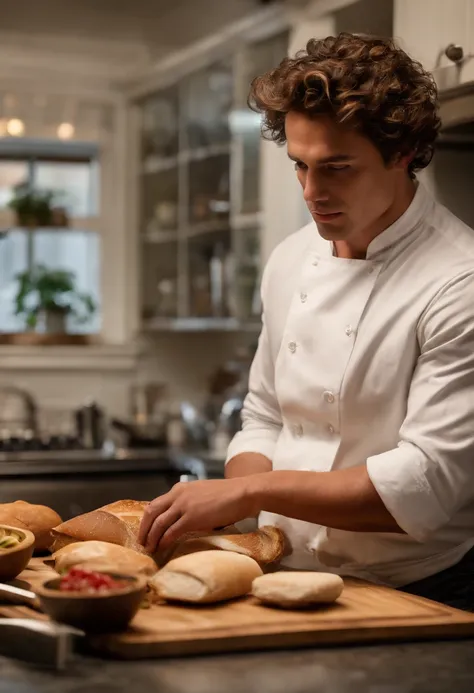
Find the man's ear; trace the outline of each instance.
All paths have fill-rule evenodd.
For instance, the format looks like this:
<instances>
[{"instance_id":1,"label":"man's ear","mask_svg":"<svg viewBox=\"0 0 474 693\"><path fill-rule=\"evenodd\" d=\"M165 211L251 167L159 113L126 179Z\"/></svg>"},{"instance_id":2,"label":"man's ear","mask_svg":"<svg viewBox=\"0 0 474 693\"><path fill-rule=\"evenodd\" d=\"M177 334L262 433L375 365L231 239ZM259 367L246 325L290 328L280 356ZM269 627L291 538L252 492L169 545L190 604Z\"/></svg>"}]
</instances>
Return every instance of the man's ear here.
<instances>
[{"instance_id":1,"label":"man's ear","mask_svg":"<svg viewBox=\"0 0 474 693\"><path fill-rule=\"evenodd\" d=\"M409 154L395 157L392 162L392 167L400 170L407 171L407 170L414 156L413 152Z\"/></svg>"}]
</instances>

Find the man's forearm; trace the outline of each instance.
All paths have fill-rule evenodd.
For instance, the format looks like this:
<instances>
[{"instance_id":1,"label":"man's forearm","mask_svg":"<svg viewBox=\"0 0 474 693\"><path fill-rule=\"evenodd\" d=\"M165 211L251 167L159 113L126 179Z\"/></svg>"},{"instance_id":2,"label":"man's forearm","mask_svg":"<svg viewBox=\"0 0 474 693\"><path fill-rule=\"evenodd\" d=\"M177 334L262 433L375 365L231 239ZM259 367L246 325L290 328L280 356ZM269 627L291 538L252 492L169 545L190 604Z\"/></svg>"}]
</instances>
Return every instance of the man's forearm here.
<instances>
[{"instance_id":1,"label":"man's forearm","mask_svg":"<svg viewBox=\"0 0 474 693\"><path fill-rule=\"evenodd\" d=\"M225 471L225 478L229 479L261 473L271 472L272 468L272 462L265 456L258 453L242 453L235 456L226 464Z\"/></svg>"},{"instance_id":2,"label":"man's forearm","mask_svg":"<svg viewBox=\"0 0 474 693\"><path fill-rule=\"evenodd\" d=\"M247 492L254 502L255 514L265 511L328 527L347 531L404 533L386 508L371 481L365 465L354 468L325 472L277 471L262 474L248 479Z\"/></svg>"}]
</instances>

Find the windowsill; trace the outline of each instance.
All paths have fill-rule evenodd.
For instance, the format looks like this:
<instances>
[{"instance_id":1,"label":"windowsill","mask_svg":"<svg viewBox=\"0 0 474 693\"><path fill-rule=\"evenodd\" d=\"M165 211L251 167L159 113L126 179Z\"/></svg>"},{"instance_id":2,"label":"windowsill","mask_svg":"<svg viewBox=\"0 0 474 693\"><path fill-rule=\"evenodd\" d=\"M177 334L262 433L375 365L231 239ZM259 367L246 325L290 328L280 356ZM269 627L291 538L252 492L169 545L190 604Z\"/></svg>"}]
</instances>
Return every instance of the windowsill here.
<instances>
[{"instance_id":1,"label":"windowsill","mask_svg":"<svg viewBox=\"0 0 474 693\"><path fill-rule=\"evenodd\" d=\"M137 345L129 344L120 345L94 344L96 345L78 346L20 346L0 345L0 371L24 370L59 371L127 371L132 370L136 367L138 356L138 350Z\"/></svg>"}]
</instances>

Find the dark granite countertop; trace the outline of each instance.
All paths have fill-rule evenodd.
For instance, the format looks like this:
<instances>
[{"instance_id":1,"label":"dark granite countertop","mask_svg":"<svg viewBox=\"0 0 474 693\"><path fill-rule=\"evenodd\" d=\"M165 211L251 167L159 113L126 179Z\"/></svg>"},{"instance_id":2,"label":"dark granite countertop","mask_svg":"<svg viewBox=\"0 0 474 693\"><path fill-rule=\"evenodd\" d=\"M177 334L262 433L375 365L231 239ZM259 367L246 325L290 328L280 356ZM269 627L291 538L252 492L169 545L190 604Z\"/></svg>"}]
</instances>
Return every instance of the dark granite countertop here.
<instances>
[{"instance_id":1,"label":"dark granite countertop","mask_svg":"<svg viewBox=\"0 0 474 693\"><path fill-rule=\"evenodd\" d=\"M469 641L399 644L244 654L194 658L131 662L119 662L77 658L66 673L57 674L32 668L24 664L0 658L0 693L130 693L235 693L438 693L442 692L471 693L474 689L474 640Z\"/></svg>"},{"instance_id":2,"label":"dark granite countertop","mask_svg":"<svg viewBox=\"0 0 474 693\"><path fill-rule=\"evenodd\" d=\"M147 471L165 472L169 470L193 471L199 475L212 474L223 474L225 461L205 451L181 451L159 448L155 449L117 449L110 453L96 450L81 450L9 453L0 453L0 478L27 476L42 476L64 474L116 472L132 471L136 472Z\"/></svg>"}]
</instances>

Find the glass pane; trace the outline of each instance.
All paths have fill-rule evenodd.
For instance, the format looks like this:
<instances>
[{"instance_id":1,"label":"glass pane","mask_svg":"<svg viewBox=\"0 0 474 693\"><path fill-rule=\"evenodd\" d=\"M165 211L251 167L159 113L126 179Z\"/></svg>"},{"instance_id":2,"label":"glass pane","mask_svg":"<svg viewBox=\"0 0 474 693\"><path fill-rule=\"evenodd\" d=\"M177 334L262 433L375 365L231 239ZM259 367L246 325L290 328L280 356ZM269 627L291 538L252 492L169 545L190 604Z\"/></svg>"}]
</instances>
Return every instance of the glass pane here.
<instances>
[{"instance_id":1,"label":"glass pane","mask_svg":"<svg viewBox=\"0 0 474 693\"><path fill-rule=\"evenodd\" d=\"M244 54L244 61L242 81L237 90L238 95L238 103L230 118L231 126L235 139L241 150L242 166L240 171L242 199L238 201L239 207L236 213L247 214L258 212L260 208L260 192L259 188L261 123L260 116L249 109L247 105L247 99L251 83L255 77L264 73L278 65L287 53L288 43L288 32L282 34L248 46Z\"/></svg>"},{"instance_id":2,"label":"glass pane","mask_svg":"<svg viewBox=\"0 0 474 693\"><path fill-rule=\"evenodd\" d=\"M142 152L144 159L158 157L169 157L177 155L179 143L179 95L177 86L157 94L143 103L143 111Z\"/></svg>"},{"instance_id":3,"label":"glass pane","mask_svg":"<svg viewBox=\"0 0 474 693\"><path fill-rule=\"evenodd\" d=\"M226 223L229 217L229 192L230 160L228 155L210 157L197 161L191 161L189 168L189 192L190 196L189 203L189 219L192 224L198 224L213 221Z\"/></svg>"},{"instance_id":4,"label":"glass pane","mask_svg":"<svg viewBox=\"0 0 474 693\"><path fill-rule=\"evenodd\" d=\"M176 232L178 221L178 168L176 166L169 170L156 173L144 173L142 179L142 215L142 231L147 234L156 235L172 231Z\"/></svg>"},{"instance_id":5,"label":"glass pane","mask_svg":"<svg viewBox=\"0 0 474 693\"><path fill-rule=\"evenodd\" d=\"M100 331L101 322L100 305L100 241L98 235L90 232L72 231L39 230L34 233L33 260L34 264L41 264L51 269L64 270L74 272L77 291L90 295L98 309L84 324L72 317L68 318L67 328L72 333L96 333Z\"/></svg>"},{"instance_id":6,"label":"glass pane","mask_svg":"<svg viewBox=\"0 0 474 693\"><path fill-rule=\"evenodd\" d=\"M253 44L249 45L245 55L244 83L246 91L246 99L252 82L254 78L276 67L287 54L289 37L288 31L283 33Z\"/></svg>"},{"instance_id":7,"label":"glass pane","mask_svg":"<svg viewBox=\"0 0 474 693\"><path fill-rule=\"evenodd\" d=\"M230 232L213 232L191 239L189 245L188 265L189 269L189 309L191 317L224 317L230 314L230 303L232 259L230 249L231 241Z\"/></svg>"},{"instance_id":8,"label":"glass pane","mask_svg":"<svg viewBox=\"0 0 474 693\"><path fill-rule=\"evenodd\" d=\"M0 209L5 209L12 197L14 187L19 184L28 180L28 164L26 161L0 160Z\"/></svg>"},{"instance_id":9,"label":"glass pane","mask_svg":"<svg viewBox=\"0 0 474 693\"><path fill-rule=\"evenodd\" d=\"M156 318L177 317L178 313L178 249L176 241L171 243L144 244L142 263L143 263L142 282L142 318L146 320Z\"/></svg>"},{"instance_id":10,"label":"glass pane","mask_svg":"<svg viewBox=\"0 0 474 693\"><path fill-rule=\"evenodd\" d=\"M242 133L242 148L243 154L242 177L242 204L241 213L246 214L258 212L260 208L260 141L261 137L260 120L258 120L253 127Z\"/></svg>"},{"instance_id":11,"label":"glass pane","mask_svg":"<svg viewBox=\"0 0 474 693\"><path fill-rule=\"evenodd\" d=\"M187 104L186 108L187 120L187 132L188 144L191 149L219 144L228 144L230 137L228 121L228 115L233 101L233 73L230 63L220 63L195 73L188 78L186 84Z\"/></svg>"},{"instance_id":12,"label":"glass pane","mask_svg":"<svg viewBox=\"0 0 474 693\"><path fill-rule=\"evenodd\" d=\"M15 315L15 299L18 288L18 283L15 278L18 273L23 272L27 269L27 236L25 232L18 230L13 230L4 235L0 234L0 332L14 333L23 331L24 327L24 319Z\"/></svg>"},{"instance_id":13,"label":"glass pane","mask_svg":"<svg viewBox=\"0 0 474 693\"><path fill-rule=\"evenodd\" d=\"M70 215L77 217L95 216L98 211L98 184L97 165L89 162L54 162L38 161L35 166L34 184L36 188L57 191L61 196L61 203L67 207Z\"/></svg>"}]
</instances>

